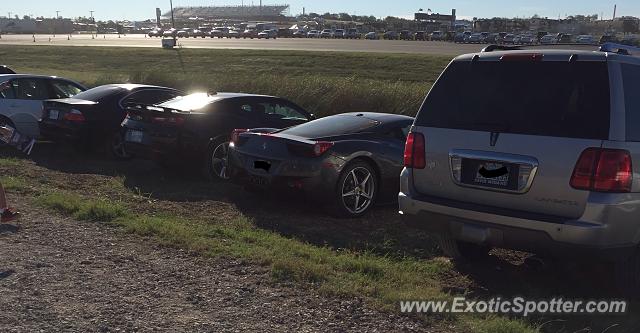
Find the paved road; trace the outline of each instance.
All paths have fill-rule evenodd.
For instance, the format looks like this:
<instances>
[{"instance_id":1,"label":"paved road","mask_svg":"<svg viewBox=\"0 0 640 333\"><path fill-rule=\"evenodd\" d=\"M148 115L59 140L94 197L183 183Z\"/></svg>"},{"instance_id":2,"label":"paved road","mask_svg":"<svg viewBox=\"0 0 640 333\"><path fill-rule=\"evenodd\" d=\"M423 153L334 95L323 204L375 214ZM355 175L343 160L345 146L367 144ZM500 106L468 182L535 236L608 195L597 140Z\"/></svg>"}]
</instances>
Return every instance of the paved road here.
<instances>
[{"instance_id":1,"label":"paved road","mask_svg":"<svg viewBox=\"0 0 640 333\"><path fill-rule=\"evenodd\" d=\"M477 52L484 46L480 45L467 45L439 42L368 40L337 40L315 39L279 39L275 40L227 39L196 39L190 38L178 40L180 45L187 48L236 49L294 50L313 51L340 51L363 52L392 53L414 53L444 55L457 55L465 53ZM94 39L89 35L74 35L70 38L66 35L36 35L34 39L33 35L3 35L0 41L0 45L42 45L75 46L128 47L160 47L161 43L160 39L154 38L146 38L142 35L127 35L120 38L116 35L99 35Z\"/></svg>"}]
</instances>

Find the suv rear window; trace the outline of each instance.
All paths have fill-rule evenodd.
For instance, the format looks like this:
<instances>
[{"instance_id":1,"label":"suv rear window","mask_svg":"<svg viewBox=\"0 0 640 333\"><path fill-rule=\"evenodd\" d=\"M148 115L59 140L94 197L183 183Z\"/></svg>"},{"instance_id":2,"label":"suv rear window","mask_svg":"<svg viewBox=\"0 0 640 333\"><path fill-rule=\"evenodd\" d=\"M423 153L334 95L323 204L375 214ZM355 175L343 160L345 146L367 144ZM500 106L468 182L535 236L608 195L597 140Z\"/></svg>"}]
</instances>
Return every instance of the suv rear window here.
<instances>
[{"instance_id":1,"label":"suv rear window","mask_svg":"<svg viewBox=\"0 0 640 333\"><path fill-rule=\"evenodd\" d=\"M638 142L640 141L640 66L627 64L622 64L622 72L625 95L626 119L626 132L627 140Z\"/></svg>"},{"instance_id":2,"label":"suv rear window","mask_svg":"<svg viewBox=\"0 0 640 333\"><path fill-rule=\"evenodd\" d=\"M426 99L417 117L416 125L420 126L545 136L608 140L610 119L610 97L608 72L606 62L503 62L491 61L474 63L458 61L452 63L433 87Z\"/></svg>"}]
</instances>

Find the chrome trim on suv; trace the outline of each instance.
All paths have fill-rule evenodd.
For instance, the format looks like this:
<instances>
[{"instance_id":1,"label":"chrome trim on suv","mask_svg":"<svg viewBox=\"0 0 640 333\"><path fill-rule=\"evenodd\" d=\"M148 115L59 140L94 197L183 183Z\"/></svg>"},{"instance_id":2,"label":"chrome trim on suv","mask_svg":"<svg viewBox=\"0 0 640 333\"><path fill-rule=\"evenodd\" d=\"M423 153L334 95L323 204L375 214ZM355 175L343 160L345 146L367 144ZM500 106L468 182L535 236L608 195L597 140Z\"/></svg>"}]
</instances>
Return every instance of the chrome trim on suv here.
<instances>
[{"instance_id":1,"label":"chrome trim on suv","mask_svg":"<svg viewBox=\"0 0 640 333\"><path fill-rule=\"evenodd\" d=\"M483 151L465 150L454 149L449 153L450 173L452 179L454 183L460 186L498 192L521 194L527 193L530 189L538 170L539 164L538 160L532 157L505 153ZM500 189L477 185L473 185L461 182L455 174L454 164L456 159L470 159L490 162L516 164L522 167L526 167L530 170L527 178L523 185L517 190Z\"/></svg>"}]
</instances>

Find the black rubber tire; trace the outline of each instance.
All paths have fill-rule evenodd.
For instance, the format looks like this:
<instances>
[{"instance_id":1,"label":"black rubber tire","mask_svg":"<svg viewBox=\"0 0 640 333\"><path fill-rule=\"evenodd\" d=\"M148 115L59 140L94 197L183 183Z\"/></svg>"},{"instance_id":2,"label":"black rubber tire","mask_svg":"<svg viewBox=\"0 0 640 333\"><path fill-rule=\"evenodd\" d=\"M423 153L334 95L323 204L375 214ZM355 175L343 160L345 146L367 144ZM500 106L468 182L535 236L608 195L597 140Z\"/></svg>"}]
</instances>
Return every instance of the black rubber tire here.
<instances>
[{"instance_id":1,"label":"black rubber tire","mask_svg":"<svg viewBox=\"0 0 640 333\"><path fill-rule=\"evenodd\" d=\"M2 116L0 116L0 126L8 125L9 126L15 129L15 125L14 124L9 118ZM0 147L5 146L7 145L4 142L0 141Z\"/></svg>"},{"instance_id":2,"label":"black rubber tire","mask_svg":"<svg viewBox=\"0 0 640 333\"><path fill-rule=\"evenodd\" d=\"M209 145L205 156L205 160L203 164L203 175L207 180L214 181L229 181L229 177L225 178L221 177L214 171L213 160L213 155L219 147L223 144L229 144L230 138L219 138L212 141Z\"/></svg>"},{"instance_id":3,"label":"black rubber tire","mask_svg":"<svg viewBox=\"0 0 640 333\"><path fill-rule=\"evenodd\" d=\"M124 138L121 132L117 131L108 135L105 141L105 149L107 158L118 161L127 161L132 159L133 155L127 153L124 149ZM122 147L118 150L118 145L122 145Z\"/></svg>"},{"instance_id":4,"label":"black rubber tire","mask_svg":"<svg viewBox=\"0 0 640 333\"><path fill-rule=\"evenodd\" d=\"M474 260L483 258L487 256L491 249L490 247L455 240L451 235L447 234L437 234L438 243L445 256L457 261Z\"/></svg>"},{"instance_id":5,"label":"black rubber tire","mask_svg":"<svg viewBox=\"0 0 640 333\"><path fill-rule=\"evenodd\" d=\"M337 217L346 218L357 218L365 215L375 206L378 193L380 188L378 171L371 164L363 160L355 160L348 164L341 173L335 188L334 192L333 207L332 211ZM373 182L373 195L367 208L360 212L355 213L349 210L345 205L343 198L343 187L347 178L353 170L359 168L364 168L370 173L371 177L370 177Z\"/></svg>"}]
</instances>

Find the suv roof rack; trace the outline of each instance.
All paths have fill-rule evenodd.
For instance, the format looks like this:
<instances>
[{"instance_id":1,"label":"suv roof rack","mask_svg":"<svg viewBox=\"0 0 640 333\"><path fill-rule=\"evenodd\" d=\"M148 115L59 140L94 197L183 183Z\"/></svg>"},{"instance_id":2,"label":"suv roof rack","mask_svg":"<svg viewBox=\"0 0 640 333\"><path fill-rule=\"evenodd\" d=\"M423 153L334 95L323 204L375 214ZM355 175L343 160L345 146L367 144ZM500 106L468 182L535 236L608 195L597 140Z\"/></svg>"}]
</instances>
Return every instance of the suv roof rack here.
<instances>
[{"instance_id":1,"label":"suv roof rack","mask_svg":"<svg viewBox=\"0 0 640 333\"><path fill-rule=\"evenodd\" d=\"M487 46L480 51L482 52L486 52L501 51L505 51L522 50L522 46L513 46L499 45L493 44Z\"/></svg>"},{"instance_id":2,"label":"suv roof rack","mask_svg":"<svg viewBox=\"0 0 640 333\"><path fill-rule=\"evenodd\" d=\"M619 54L624 55L635 55L640 56L640 48L632 46L614 43L605 43L600 47L599 51L604 52L610 52Z\"/></svg>"}]
</instances>

